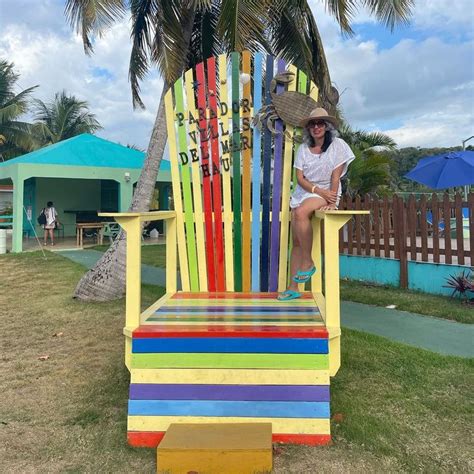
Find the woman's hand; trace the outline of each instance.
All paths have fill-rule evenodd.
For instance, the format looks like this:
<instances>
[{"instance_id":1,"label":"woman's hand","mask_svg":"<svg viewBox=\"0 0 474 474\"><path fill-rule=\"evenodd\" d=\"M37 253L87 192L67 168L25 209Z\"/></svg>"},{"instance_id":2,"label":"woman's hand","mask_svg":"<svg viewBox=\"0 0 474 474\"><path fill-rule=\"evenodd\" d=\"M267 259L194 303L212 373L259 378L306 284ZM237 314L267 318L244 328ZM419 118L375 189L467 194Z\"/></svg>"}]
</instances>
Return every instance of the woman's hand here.
<instances>
[{"instance_id":1,"label":"woman's hand","mask_svg":"<svg viewBox=\"0 0 474 474\"><path fill-rule=\"evenodd\" d=\"M337 192L325 189L317 188L316 193L320 195L323 198L330 204L335 204L337 200Z\"/></svg>"},{"instance_id":2,"label":"woman's hand","mask_svg":"<svg viewBox=\"0 0 474 474\"><path fill-rule=\"evenodd\" d=\"M320 209L320 210L325 211L336 210L336 205L334 204L329 204L325 206L322 206Z\"/></svg>"}]
</instances>

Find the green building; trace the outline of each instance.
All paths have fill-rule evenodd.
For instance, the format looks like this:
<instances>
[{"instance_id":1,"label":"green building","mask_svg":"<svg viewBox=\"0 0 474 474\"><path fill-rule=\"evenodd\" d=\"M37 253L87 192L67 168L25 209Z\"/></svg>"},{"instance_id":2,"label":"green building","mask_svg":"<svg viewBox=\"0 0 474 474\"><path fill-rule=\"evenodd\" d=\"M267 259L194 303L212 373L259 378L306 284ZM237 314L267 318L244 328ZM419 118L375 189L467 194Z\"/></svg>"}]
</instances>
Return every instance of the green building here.
<instances>
[{"instance_id":1,"label":"green building","mask_svg":"<svg viewBox=\"0 0 474 474\"><path fill-rule=\"evenodd\" d=\"M146 154L89 134L83 134L13 159L0 163L0 184L13 184L13 223L12 252L21 252L23 235L33 233L33 225L37 233L41 233L42 229L37 222L37 217L48 201L53 201L64 229L64 236L74 236L76 232L76 223L96 216L98 212L122 212L127 210L131 203L134 187L139 177ZM163 160L157 178L158 208L167 209L171 178L169 161Z\"/></svg>"}]
</instances>

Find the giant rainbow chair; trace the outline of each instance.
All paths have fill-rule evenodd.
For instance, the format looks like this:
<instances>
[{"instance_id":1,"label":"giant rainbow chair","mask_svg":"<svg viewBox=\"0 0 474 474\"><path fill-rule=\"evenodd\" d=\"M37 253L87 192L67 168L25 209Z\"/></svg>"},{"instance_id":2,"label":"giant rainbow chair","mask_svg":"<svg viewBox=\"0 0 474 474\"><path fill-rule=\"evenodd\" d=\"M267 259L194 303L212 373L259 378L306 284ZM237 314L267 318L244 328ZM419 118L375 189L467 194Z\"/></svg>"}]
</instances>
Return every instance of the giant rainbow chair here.
<instances>
[{"instance_id":1,"label":"giant rainbow chair","mask_svg":"<svg viewBox=\"0 0 474 474\"><path fill-rule=\"evenodd\" d=\"M286 85L279 85L276 91L295 90L317 97L317 89L302 71L270 56L243 52L213 57L189 70L169 89L165 100L175 211L111 214L127 232L125 361L131 375L128 415L128 440L131 445L156 447L171 423L232 423L271 422L274 441L314 445L330 442L330 377L335 376L340 366L339 230L357 211L316 212L313 222L314 237L313 256L318 271L311 281L311 289L300 299L287 302L276 301L277 292L285 289L288 276L290 240L289 196L293 185L293 161L298 145L293 138L302 132L277 120L276 134L253 126L252 116L271 100L270 85L274 74L288 70L294 73L295 80ZM166 221L166 295L141 313L140 281L141 227L144 222L160 219ZM178 260L181 290L178 291Z\"/></svg>"}]
</instances>

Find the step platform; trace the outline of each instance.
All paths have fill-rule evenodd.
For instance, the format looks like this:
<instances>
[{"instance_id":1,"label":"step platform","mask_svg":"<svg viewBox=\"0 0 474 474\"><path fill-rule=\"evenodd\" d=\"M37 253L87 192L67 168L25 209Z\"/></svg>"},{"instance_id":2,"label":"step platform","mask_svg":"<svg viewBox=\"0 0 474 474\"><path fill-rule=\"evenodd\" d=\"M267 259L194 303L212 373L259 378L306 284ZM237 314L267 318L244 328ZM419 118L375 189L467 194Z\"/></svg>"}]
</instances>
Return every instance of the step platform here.
<instances>
[{"instance_id":1,"label":"step platform","mask_svg":"<svg viewBox=\"0 0 474 474\"><path fill-rule=\"evenodd\" d=\"M272 469L272 427L269 423L208 424L171 424L157 449L157 472L171 474L187 474L191 472L211 474L241 474L270 473Z\"/></svg>"},{"instance_id":2,"label":"step platform","mask_svg":"<svg viewBox=\"0 0 474 474\"><path fill-rule=\"evenodd\" d=\"M278 302L272 293L178 293L165 302L132 334L131 379L128 413L128 440L131 445L156 447L172 423L196 424L219 423L271 423L273 428L273 441L309 445L326 444L330 442L329 335L313 296L308 293L296 301Z\"/></svg>"}]
</instances>

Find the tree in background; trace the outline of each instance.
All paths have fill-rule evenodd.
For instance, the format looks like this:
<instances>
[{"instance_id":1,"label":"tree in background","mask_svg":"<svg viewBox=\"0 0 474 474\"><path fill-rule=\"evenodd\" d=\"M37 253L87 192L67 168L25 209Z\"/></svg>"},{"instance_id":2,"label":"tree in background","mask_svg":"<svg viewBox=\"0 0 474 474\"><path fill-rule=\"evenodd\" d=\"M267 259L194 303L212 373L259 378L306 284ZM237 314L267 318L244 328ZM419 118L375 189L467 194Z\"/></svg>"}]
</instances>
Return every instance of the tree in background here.
<instances>
[{"instance_id":1,"label":"tree in background","mask_svg":"<svg viewBox=\"0 0 474 474\"><path fill-rule=\"evenodd\" d=\"M390 159L385 152L395 150L396 144L392 138L380 132L367 132L359 130L354 130L348 125L343 123L339 130L341 136L351 147L356 157L349 167L346 177L347 187L346 191L351 195L362 195L368 193L379 191L383 191L383 187L390 183Z\"/></svg>"},{"instance_id":2,"label":"tree in background","mask_svg":"<svg viewBox=\"0 0 474 474\"><path fill-rule=\"evenodd\" d=\"M65 91L56 93L54 99L48 103L36 99L34 108L35 112L35 121L33 125L33 136L35 140L37 148L53 144L73 137L85 133L94 133L102 128L96 119L94 114L89 111L87 102L78 100L74 95L68 96Z\"/></svg>"},{"instance_id":3,"label":"tree in background","mask_svg":"<svg viewBox=\"0 0 474 474\"><path fill-rule=\"evenodd\" d=\"M166 142L166 128L164 112L164 95L169 87L186 69L211 56L232 51L265 51L282 57L296 66L308 72L319 87L323 103L335 106L337 92L332 88L322 43L312 12L306 0L194 0L66 0L66 16L82 37L86 52L92 53L92 36L102 33L116 21L122 19L126 12L130 12L132 19L132 48L129 71L134 105L142 106L139 84L151 66L157 66L164 80L164 86L143 169L135 191L130 211L138 212L148 211ZM102 301L123 296L125 285L125 239L123 231L97 264L81 280L75 290L75 297ZM414 0L324 0L329 12L334 15L344 32L351 34L350 22L360 6L365 6L378 19L393 28L396 23L407 21Z\"/></svg>"},{"instance_id":4,"label":"tree in background","mask_svg":"<svg viewBox=\"0 0 474 474\"><path fill-rule=\"evenodd\" d=\"M31 102L31 93L39 86L34 86L17 93L15 91L19 77L13 70L14 64L4 60L0 60L0 156L5 160L21 155L31 150L33 145L31 137L31 124L18 119L27 112Z\"/></svg>"}]
</instances>

